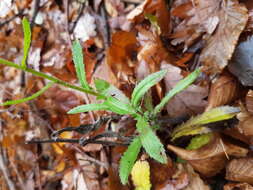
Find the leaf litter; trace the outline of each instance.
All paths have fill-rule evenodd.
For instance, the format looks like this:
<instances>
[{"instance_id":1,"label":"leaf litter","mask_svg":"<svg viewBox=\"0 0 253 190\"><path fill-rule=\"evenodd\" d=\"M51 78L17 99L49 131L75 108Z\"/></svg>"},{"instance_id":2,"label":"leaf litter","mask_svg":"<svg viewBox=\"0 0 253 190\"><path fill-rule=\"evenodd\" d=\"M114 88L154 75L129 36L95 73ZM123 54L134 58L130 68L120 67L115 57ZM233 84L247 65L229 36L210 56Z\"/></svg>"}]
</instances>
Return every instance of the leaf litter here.
<instances>
[{"instance_id":1,"label":"leaf litter","mask_svg":"<svg viewBox=\"0 0 253 190\"><path fill-rule=\"evenodd\" d=\"M158 1L111 0L97 1L93 4L89 1L62 2L58 1L44 1L39 4L38 9L34 7L38 1L13 2L5 0L0 2L0 57L20 63L24 54L23 66L27 59L28 66L75 84L79 83L75 71L75 62L83 62L76 57L73 63L71 55L71 42L78 38L82 41L78 51L84 50L84 67L88 78L84 78L83 67L79 67L80 82L84 88L94 88L96 79L103 79L114 86L109 95L117 97L106 105L117 104L117 98L130 99L134 87L146 76L166 68L166 76L157 84L150 84L151 88L145 98L136 97L134 104L150 110L145 99L150 99L153 106L158 105L162 99L179 81L187 76L198 67L203 71L196 82L172 98L160 114L165 118L166 126L156 130L159 138L156 138L153 127L145 120L145 129L140 123L136 132L133 120L127 116L117 119L112 119L105 123L98 129L84 136L75 132L62 133L61 138L82 138L89 139L108 131L118 133L127 137L147 132L148 136L141 135L139 140L145 145L143 150L138 146L134 146L146 157L144 162L138 155L134 155L137 164L142 161L143 166L139 166L139 170L146 170L146 183L135 169L131 171L135 175L124 187L120 182L118 172L119 160L126 150L125 147L118 146L109 148L94 144L84 147L67 143L50 145L42 144L37 146L24 144L25 138L49 138L53 131L65 128L91 124L103 116L112 116L111 112L95 111L73 115L67 115L68 111L81 104L100 104L101 100L59 87L54 86L45 93L30 102L8 107L1 107L0 142L0 157L6 166L0 165L0 185L0 189L62 189L66 190L77 189L135 189L150 189L150 185L155 189L180 190L178 189L206 190L213 189L213 182L225 190L236 189L252 189L252 148L253 144L252 107L252 70L251 55L253 6L251 0L192 0ZM29 97L40 90L49 83L27 73L23 75L20 71L0 65L0 92L1 102ZM21 36L23 36L21 21L26 14L30 23L35 23L31 29L32 41L29 55L27 47L23 52ZM234 109L225 113L226 121L216 120L210 123L215 113L209 117L208 113L214 109L222 110L226 108ZM196 140L194 145L190 144L198 134L207 133L214 137L205 143ZM164 163L167 156L167 164L157 163L146 155L152 149L151 156ZM204 43L198 50L190 51L199 42ZM120 141L115 137L103 137L102 140ZM185 163L177 163L177 157L184 159ZM191 119L187 121L179 118L186 115ZM200 122L201 118L207 117L207 123ZM123 107L118 107L117 112L122 113ZM129 175L132 168L124 168ZM152 144L146 137L155 139ZM221 181L216 180L218 176L222 176ZM191 146L198 148L187 148L187 144ZM162 146L167 147L168 151L163 150Z\"/></svg>"}]
</instances>

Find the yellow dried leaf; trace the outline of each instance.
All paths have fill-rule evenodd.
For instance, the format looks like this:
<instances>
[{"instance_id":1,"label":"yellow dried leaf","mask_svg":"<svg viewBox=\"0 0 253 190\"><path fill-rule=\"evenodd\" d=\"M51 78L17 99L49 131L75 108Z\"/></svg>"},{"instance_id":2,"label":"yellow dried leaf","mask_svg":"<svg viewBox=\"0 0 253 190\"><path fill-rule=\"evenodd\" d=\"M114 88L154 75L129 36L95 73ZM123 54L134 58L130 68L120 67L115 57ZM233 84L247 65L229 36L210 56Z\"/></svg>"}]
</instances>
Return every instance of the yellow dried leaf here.
<instances>
[{"instance_id":1,"label":"yellow dried leaf","mask_svg":"<svg viewBox=\"0 0 253 190\"><path fill-rule=\"evenodd\" d=\"M137 190L149 190L151 189L150 176L150 167L148 162L146 161L137 161L134 165L131 172L132 178L132 180L136 188L134 189Z\"/></svg>"}]
</instances>

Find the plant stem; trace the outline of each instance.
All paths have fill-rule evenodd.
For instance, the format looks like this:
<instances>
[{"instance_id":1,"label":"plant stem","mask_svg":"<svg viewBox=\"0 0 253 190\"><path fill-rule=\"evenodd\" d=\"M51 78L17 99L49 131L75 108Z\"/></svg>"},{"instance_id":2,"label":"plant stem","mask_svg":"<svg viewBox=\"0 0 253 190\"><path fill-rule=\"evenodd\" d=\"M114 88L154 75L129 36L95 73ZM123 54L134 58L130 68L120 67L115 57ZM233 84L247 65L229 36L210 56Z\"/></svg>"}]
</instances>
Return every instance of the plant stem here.
<instances>
[{"instance_id":1,"label":"plant stem","mask_svg":"<svg viewBox=\"0 0 253 190\"><path fill-rule=\"evenodd\" d=\"M47 79L53 82L66 87L69 88L82 92L96 96L101 96L101 95L93 91L94 90L85 89L81 87L76 86L68 83L64 81L54 77L41 72L39 72L33 69L27 68L25 68L20 65L16 64L13 62L0 58L0 64L2 64L8 66L13 67L17 69L24 70L22 71L28 72L36 76L43 77L41 78Z\"/></svg>"}]
</instances>

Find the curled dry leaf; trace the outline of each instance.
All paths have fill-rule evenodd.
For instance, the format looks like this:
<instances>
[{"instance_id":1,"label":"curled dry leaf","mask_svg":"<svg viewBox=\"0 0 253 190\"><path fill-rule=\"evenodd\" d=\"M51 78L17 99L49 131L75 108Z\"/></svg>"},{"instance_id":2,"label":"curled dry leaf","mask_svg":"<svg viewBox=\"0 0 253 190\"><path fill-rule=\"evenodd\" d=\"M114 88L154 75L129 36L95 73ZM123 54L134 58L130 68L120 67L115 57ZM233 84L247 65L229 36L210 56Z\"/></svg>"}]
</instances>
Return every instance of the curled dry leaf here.
<instances>
[{"instance_id":1,"label":"curled dry leaf","mask_svg":"<svg viewBox=\"0 0 253 190\"><path fill-rule=\"evenodd\" d=\"M226 155L227 156L234 156L239 157L246 156L248 152L248 150L246 149L230 143L228 142L224 142L219 135L215 134L212 140L206 145L198 149L194 150L187 150L172 145L168 145L167 148L172 151L180 157L185 160L196 170L205 176L209 177L213 176L219 172L220 170L224 168L227 161Z\"/></svg>"},{"instance_id":2,"label":"curled dry leaf","mask_svg":"<svg viewBox=\"0 0 253 190\"><path fill-rule=\"evenodd\" d=\"M248 112L240 112L242 113L238 114L237 118L239 119L239 123L237 127L241 133L242 133L247 136L253 136L253 119L252 115Z\"/></svg>"},{"instance_id":3,"label":"curled dry leaf","mask_svg":"<svg viewBox=\"0 0 253 190\"><path fill-rule=\"evenodd\" d=\"M213 83L212 83L209 96L208 99L208 105L206 109L206 111L211 109L212 108L224 105L228 105L229 104L236 99L237 99L240 94L241 86L237 79L227 72L225 72Z\"/></svg>"},{"instance_id":4,"label":"curled dry leaf","mask_svg":"<svg viewBox=\"0 0 253 190\"><path fill-rule=\"evenodd\" d=\"M234 159L231 161L229 163L226 168L226 179L229 180L235 181L244 182L251 184L253 184L253 159L252 157L250 158L246 158Z\"/></svg>"},{"instance_id":5,"label":"curled dry leaf","mask_svg":"<svg viewBox=\"0 0 253 190\"><path fill-rule=\"evenodd\" d=\"M202 179L199 176L193 169L189 164L177 164L177 170L176 172L172 178L172 180L168 180L166 185L160 189L158 190L210 190L210 187L204 183Z\"/></svg>"},{"instance_id":6,"label":"curled dry leaf","mask_svg":"<svg viewBox=\"0 0 253 190\"><path fill-rule=\"evenodd\" d=\"M178 94L169 101L166 107L167 109L168 114L172 117L178 117L184 115L191 115L203 112L205 107L207 103L204 99L208 94L208 87L202 87L195 85L191 85L183 91ZM181 69L175 66L168 64L163 63L161 66L162 69L167 69L168 71L164 79L167 92L171 90L183 77L181 74Z\"/></svg>"},{"instance_id":7,"label":"curled dry leaf","mask_svg":"<svg viewBox=\"0 0 253 190\"><path fill-rule=\"evenodd\" d=\"M187 0L189 1L184 1L184 3L178 5L178 1L174 1L174 7L175 7L172 12L172 15L180 18L184 20L176 26L175 27L174 31L171 37L175 39L172 42L173 45L184 42L186 48L192 44L199 36L205 32L211 35L216 28L219 22L219 17L217 16L217 12L219 9L220 4L221 0L201 0L191 1Z\"/></svg>"},{"instance_id":8,"label":"curled dry leaf","mask_svg":"<svg viewBox=\"0 0 253 190\"><path fill-rule=\"evenodd\" d=\"M239 37L246 25L248 18L247 10L245 6L241 4L239 4L237 0L229 0L227 1L222 1L220 10L217 15L219 17L220 21L219 25L213 36L212 36L207 40L207 44L202 51L200 57L200 61L204 64L205 68L209 73L213 74L220 73L227 64L229 59L231 58L233 53Z\"/></svg>"},{"instance_id":9,"label":"curled dry leaf","mask_svg":"<svg viewBox=\"0 0 253 190\"><path fill-rule=\"evenodd\" d=\"M253 186L250 185L246 183L237 183L239 184L233 183L229 183L228 185L227 183L224 187L224 190L236 190L234 189L239 190L253 190Z\"/></svg>"}]
</instances>

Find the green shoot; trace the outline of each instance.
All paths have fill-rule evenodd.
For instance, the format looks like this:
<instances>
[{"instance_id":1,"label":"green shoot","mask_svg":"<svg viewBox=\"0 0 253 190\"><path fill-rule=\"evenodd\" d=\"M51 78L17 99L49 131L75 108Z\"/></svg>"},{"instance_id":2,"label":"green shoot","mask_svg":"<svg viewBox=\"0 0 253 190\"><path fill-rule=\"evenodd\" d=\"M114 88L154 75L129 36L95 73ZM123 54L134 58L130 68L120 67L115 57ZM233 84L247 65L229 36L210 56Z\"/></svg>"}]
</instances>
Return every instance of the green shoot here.
<instances>
[{"instance_id":1,"label":"green shoot","mask_svg":"<svg viewBox=\"0 0 253 190\"><path fill-rule=\"evenodd\" d=\"M136 160L141 149L141 142L139 137L136 137L128 147L128 148L123 155L120 161L119 172L120 179L123 185L127 184L128 180L128 177Z\"/></svg>"},{"instance_id":2,"label":"green shoot","mask_svg":"<svg viewBox=\"0 0 253 190\"><path fill-rule=\"evenodd\" d=\"M28 97L22 99L7 101L1 104L0 105L0 106L4 106L17 104L22 103L29 101L30 101L36 98L42 94L55 83L53 82L51 82L49 83L40 90L32 95Z\"/></svg>"},{"instance_id":3,"label":"green shoot","mask_svg":"<svg viewBox=\"0 0 253 190\"><path fill-rule=\"evenodd\" d=\"M195 71L190 74L185 78L178 82L174 88L170 91L167 94L155 108L153 112L154 115L158 114L161 110L168 102L168 101L178 93L185 89L186 88L196 80L196 79L199 75L201 71L199 70L201 69L196 69Z\"/></svg>"},{"instance_id":4,"label":"green shoot","mask_svg":"<svg viewBox=\"0 0 253 190\"><path fill-rule=\"evenodd\" d=\"M83 53L81 45L77 39L76 41L74 41L72 49L73 59L77 75L78 78L80 82L82 87L86 89L90 89L90 87L86 79L85 67L83 57Z\"/></svg>"}]
</instances>

